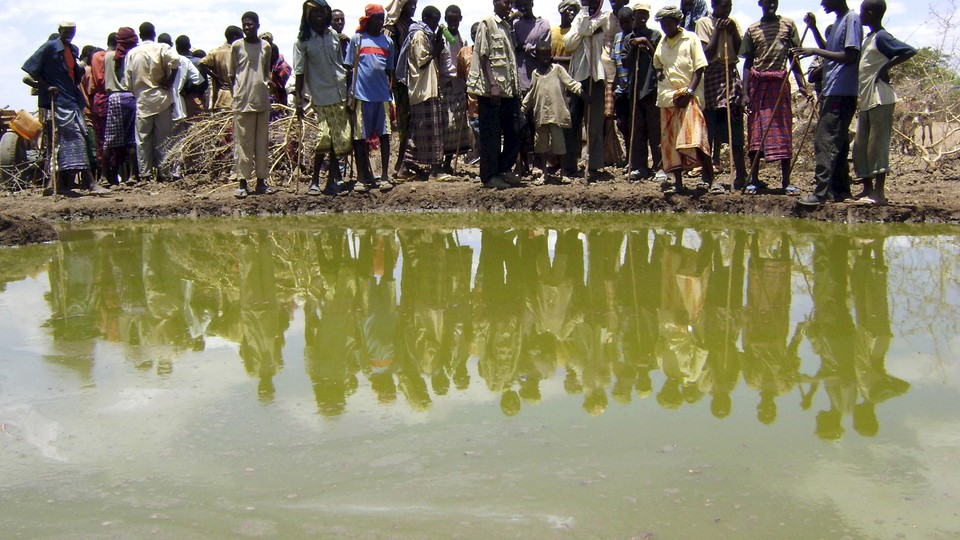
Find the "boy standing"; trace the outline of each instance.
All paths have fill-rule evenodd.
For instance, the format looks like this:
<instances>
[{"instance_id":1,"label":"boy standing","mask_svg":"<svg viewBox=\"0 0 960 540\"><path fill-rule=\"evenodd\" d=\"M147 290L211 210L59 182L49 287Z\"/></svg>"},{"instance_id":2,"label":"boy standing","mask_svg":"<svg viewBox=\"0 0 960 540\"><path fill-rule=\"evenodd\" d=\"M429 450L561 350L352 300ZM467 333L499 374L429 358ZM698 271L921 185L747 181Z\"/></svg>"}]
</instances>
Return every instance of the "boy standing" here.
<instances>
[{"instance_id":1,"label":"boy standing","mask_svg":"<svg viewBox=\"0 0 960 540\"><path fill-rule=\"evenodd\" d=\"M352 69L352 76L356 81L351 80L354 99L352 105L354 116L354 148L358 171L358 182L353 191L362 192L378 188L382 191L387 191L393 187L389 180L390 134L389 112L392 100L390 91L395 63L395 55L392 41L382 33L385 15L384 7L374 4L366 5L364 16L360 20L358 31L348 43L346 62ZM370 150L380 147L381 161L381 180L379 185L373 175L370 162Z\"/></svg>"},{"instance_id":2,"label":"boy standing","mask_svg":"<svg viewBox=\"0 0 960 540\"><path fill-rule=\"evenodd\" d=\"M704 114L708 129L708 134L713 153L713 163L716 168L720 165L721 144L725 142L731 145L733 150L733 166L736 172L734 187L741 187L746 178L744 158L744 133L742 103L743 87L737 66L738 56L742 41L742 35L736 21L730 17L732 6L731 0L712 0L713 13L709 16L701 18L696 22L696 33L703 45L709 64L704 74Z\"/></svg>"},{"instance_id":3,"label":"boy standing","mask_svg":"<svg viewBox=\"0 0 960 540\"><path fill-rule=\"evenodd\" d=\"M540 156L546 168L552 156L558 164L567 151L564 142L564 130L571 128L570 114L567 108L567 93L580 94L581 84L573 80L563 67L552 62L552 48L550 43L542 42L537 44L536 51L538 66L532 76L530 88L522 103L522 109L528 116L532 114L536 128L534 149ZM568 179L563 179L562 183L570 183ZM550 178L545 168L545 177Z\"/></svg>"},{"instance_id":4,"label":"boy standing","mask_svg":"<svg viewBox=\"0 0 960 540\"><path fill-rule=\"evenodd\" d=\"M858 84L858 63L862 39L862 27L859 15L848 8L845 0L821 0L826 13L835 13L837 18L826 41L817 28L814 13L808 13L803 20L813 32L819 48L795 48L790 51L800 57L819 56L824 59L823 84L820 106L820 115L814 139L816 188L814 193L801 197L799 204L814 207L822 205L831 195L835 201L841 202L851 199L849 167L847 161L850 146L848 129L857 108Z\"/></svg>"},{"instance_id":5,"label":"boy standing","mask_svg":"<svg viewBox=\"0 0 960 540\"><path fill-rule=\"evenodd\" d=\"M664 195L674 194L682 189L682 171L700 165L702 169L702 182L697 186L721 194L724 187L713 184L713 171L706 125L700 106L703 102L702 75L708 64L701 44L696 35L679 27L684 16L678 7L668 6L658 11L655 18L660 23L664 36L654 54L653 62L659 82L657 104L660 109L661 146L664 171L673 173L674 185L664 185Z\"/></svg>"},{"instance_id":6,"label":"boy standing","mask_svg":"<svg viewBox=\"0 0 960 540\"><path fill-rule=\"evenodd\" d=\"M233 43L231 49L229 76L231 80L236 164L239 186L235 193L236 198L245 198L248 193L248 180L255 171L257 179L255 190L256 194L268 194L274 191L265 183L270 171L268 146L269 92L270 62L271 56L270 45L258 37L259 17L255 12L245 12L241 19L244 38Z\"/></svg>"},{"instance_id":7,"label":"boy standing","mask_svg":"<svg viewBox=\"0 0 960 540\"><path fill-rule=\"evenodd\" d=\"M780 160L782 187L787 195L797 194L797 187L790 185L793 122L792 101L787 94L783 96L777 108L777 101L782 88L786 92L784 79L788 76L789 49L800 45L800 39L795 22L790 19L777 15L778 0L758 0L763 14L760 20L750 25L745 34L739 53L745 60L744 73L744 90L748 115L749 155L751 160L750 183L746 189L747 193L755 193L760 187L758 175L759 165L758 153L768 162ZM809 95L799 62L793 62L792 69L795 80L802 94Z\"/></svg>"},{"instance_id":8,"label":"boy standing","mask_svg":"<svg viewBox=\"0 0 960 540\"><path fill-rule=\"evenodd\" d=\"M890 83L889 69L913 57L917 52L914 48L895 39L882 27L882 19L886 9L885 0L864 0L860 9L860 17L863 24L871 29L865 40L859 65L859 95L860 111L853 149L854 170L857 177L863 179L863 193L857 198L865 204L886 205L884 190L885 178L889 170L889 154L896 95Z\"/></svg>"},{"instance_id":9,"label":"boy standing","mask_svg":"<svg viewBox=\"0 0 960 540\"><path fill-rule=\"evenodd\" d=\"M645 2L638 2L632 7L634 16L632 33L624 38L623 62L629 73L627 91L633 108L629 115L628 135L626 139L631 180L639 180L651 178L653 172L662 168L660 145L660 111L657 105L657 84L656 71L653 66L653 55L663 36L658 30L647 27L650 14L650 5ZM652 166L648 165L648 149L652 162Z\"/></svg>"}]
</instances>

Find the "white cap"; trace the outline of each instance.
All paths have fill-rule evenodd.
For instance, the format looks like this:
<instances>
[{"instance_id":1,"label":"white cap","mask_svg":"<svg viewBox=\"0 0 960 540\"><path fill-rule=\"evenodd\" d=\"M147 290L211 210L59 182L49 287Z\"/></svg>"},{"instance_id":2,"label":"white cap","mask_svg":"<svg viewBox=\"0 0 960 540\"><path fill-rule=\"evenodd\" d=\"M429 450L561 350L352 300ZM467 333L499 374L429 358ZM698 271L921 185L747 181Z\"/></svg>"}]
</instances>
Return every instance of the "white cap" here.
<instances>
[{"instance_id":1,"label":"white cap","mask_svg":"<svg viewBox=\"0 0 960 540\"><path fill-rule=\"evenodd\" d=\"M64 20L59 22L59 27L62 28L74 28L76 27L76 23L74 21Z\"/></svg>"}]
</instances>

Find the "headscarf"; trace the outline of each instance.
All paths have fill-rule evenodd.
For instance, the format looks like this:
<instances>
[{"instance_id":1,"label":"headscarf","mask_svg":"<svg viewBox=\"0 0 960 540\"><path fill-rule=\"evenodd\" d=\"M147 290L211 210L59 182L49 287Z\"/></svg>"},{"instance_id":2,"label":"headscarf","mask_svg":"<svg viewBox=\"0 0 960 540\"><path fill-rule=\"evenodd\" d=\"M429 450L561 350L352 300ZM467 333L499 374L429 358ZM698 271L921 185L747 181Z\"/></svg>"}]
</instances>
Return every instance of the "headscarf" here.
<instances>
[{"instance_id":1,"label":"headscarf","mask_svg":"<svg viewBox=\"0 0 960 540\"><path fill-rule=\"evenodd\" d=\"M395 24L408 0L389 0L385 7L385 14L386 14L384 26L389 26Z\"/></svg>"},{"instance_id":2,"label":"headscarf","mask_svg":"<svg viewBox=\"0 0 960 540\"><path fill-rule=\"evenodd\" d=\"M264 32L259 35L259 39L265 40L271 43L273 43L274 39L273 33L269 32Z\"/></svg>"},{"instance_id":3,"label":"headscarf","mask_svg":"<svg viewBox=\"0 0 960 540\"><path fill-rule=\"evenodd\" d=\"M558 12L562 13L562 12L571 7L575 8L579 11L581 7L580 1L576 0L564 0L560 2L558 8Z\"/></svg>"},{"instance_id":4,"label":"headscarf","mask_svg":"<svg viewBox=\"0 0 960 540\"><path fill-rule=\"evenodd\" d=\"M308 23L309 15L314 9L325 8L329 11L331 6L324 0L306 0L303 5L302 10L302 14L298 39L300 41L305 41L309 40L313 33L313 32Z\"/></svg>"},{"instance_id":5,"label":"headscarf","mask_svg":"<svg viewBox=\"0 0 960 540\"><path fill-rule=\"evenodd\" d=\"M139 43L139 39L134 29L129 27L121 27L117 32L116 37L115 60L118 62L122 61L125 57L127 53Z\"/></svg>"},{"instance_id":6,"label":"headscarf","mask_svg":"<svg viewBox=\"0 0 960 540\"><path fill-rule=\"evenodd\" d=\"M681 21L681 26L690 31L695 31L696 23L699 19L707 16L708 12L707 5L705 0L694 0L690 13L683 14Z\"/></svg>"},{"instance_id":7,"label":"headscarf","mask_svg":"<svg viewBox=\"0 0 960 540\"><path fill-rule=\"evenodd\" d=\"M407 80L409 51L412 39L415 34L420 31L425 32L428 40L432 43L435 39L436 34L427 24L421 21L415 21L409 26L409 31L397 57L397 64L395 72L395 79L405 84Z\"/></svg>"},{"instance_id":8,"label":"headscarf","mask_svg":"<svg viewBox=\"0 0 960 540\"><path fill-rule=\"evenodd\" d=\"M655 21L659 22L665 19L672 18L678 21L682 21L684 17L682 12L679 7L670 5L663 8L658 11L655 16Z\"/></svg>"},{"instance_id":9,"label":"headscarf","mask_svg":"<svg viewBox=\"0 0 960 540\"><path fill-rule=\"evenodd\" d=\"M385 14L385 10L383 6L376 4L368 4L365 8L365 14L359 20L359 25L357 29L357 33L366 33L367 23L370 18L376 15Z\"/></svg>"}]
</instances>

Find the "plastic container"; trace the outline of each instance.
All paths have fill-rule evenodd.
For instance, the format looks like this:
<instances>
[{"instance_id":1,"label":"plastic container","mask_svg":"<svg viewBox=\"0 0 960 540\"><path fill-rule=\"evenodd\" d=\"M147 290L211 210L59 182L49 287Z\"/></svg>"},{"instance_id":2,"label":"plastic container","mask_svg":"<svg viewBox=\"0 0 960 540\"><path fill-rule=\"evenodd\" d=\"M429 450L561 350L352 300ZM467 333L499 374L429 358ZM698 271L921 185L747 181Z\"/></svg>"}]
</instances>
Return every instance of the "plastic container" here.
<instances>
[{"instance_id":1,"label":"plastic container","mask_svg":"<svg viewBox=\"0 0 960 540\"><path fill-rule=\"evenodd\" d=\"M29 113L21 109L14 118L9 123L9 127L22 138L29 140L33 140L38 136L42 129L42 124L34 117Z\"/></svg>"}]
</instances>

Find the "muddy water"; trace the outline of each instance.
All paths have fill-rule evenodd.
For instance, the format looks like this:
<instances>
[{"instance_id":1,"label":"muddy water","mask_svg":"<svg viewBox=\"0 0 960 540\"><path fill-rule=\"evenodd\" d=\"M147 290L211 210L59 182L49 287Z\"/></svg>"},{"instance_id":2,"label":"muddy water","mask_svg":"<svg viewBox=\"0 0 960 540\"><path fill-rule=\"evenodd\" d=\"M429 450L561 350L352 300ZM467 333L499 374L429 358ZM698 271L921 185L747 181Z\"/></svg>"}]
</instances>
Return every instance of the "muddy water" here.
<instances>
[{"instance_id":1,"label":"muddy water","mask_svg":"<svg viewBox=\"0 0 960 540\"><path fill-rule=\"evenodd\" d=\"M0 251L0 536L6 538L183 537L536 538L943 538L960 536L960 394L960 247L956 229L855 227L712 217L362 216L102 224L63 229L61 243Z\"/></svg>"}]
</instances>

